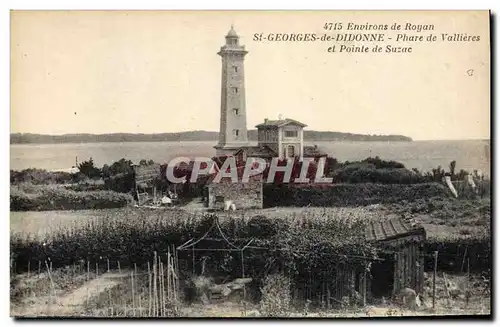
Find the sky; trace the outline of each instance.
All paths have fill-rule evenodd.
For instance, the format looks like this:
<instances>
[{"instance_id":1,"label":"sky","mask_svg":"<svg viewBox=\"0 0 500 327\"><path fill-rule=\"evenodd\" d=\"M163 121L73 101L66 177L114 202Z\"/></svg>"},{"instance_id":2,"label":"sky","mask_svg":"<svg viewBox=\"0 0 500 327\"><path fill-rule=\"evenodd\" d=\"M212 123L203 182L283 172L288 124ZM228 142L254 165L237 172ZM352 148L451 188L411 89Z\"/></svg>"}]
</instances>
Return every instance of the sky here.
<instances>
[{"instance_id":1,"label":"sky","mask_svg":"<svg viewBox=\"0 0 500 327\"><path fill-rule=\"evenodd\" d=\"M489 19L488 12L306 12L212 11L208 12L128 11L13 11L11 15L11 133L63 134L68 133L157 133L202 130L219 131L221 72L221 59L217 54L232 23L249 53L245 59L245 76L247 123L249 130L266 118L276 119L279 115L306 123L309 130L335 131L365 134L398 134L410 136L415 140L472 139L490 139L490 86ZM479 42L452 42L414 43L412 54L360 53L327 53L330 42L260 42L252 40L255 33L325 33L324 22L388 24L397 23L434 24L434 31L405 31L408 35L449 34L458 33L481 36Z\"/></svg>"}]
</instances>

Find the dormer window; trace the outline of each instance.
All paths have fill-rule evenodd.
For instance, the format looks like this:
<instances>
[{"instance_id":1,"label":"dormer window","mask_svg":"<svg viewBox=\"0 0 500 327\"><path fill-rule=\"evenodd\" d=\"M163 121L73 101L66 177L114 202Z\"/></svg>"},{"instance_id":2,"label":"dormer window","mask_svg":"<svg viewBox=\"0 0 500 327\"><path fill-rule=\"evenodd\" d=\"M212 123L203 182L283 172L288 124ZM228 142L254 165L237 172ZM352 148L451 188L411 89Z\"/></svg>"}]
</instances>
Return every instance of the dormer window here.
<instances>
[{"instance_id":1,"label":"dormer window","mask_svg":"<svg viewBox=\"0 0 500 327\"><path fill-rule=\"evenodd\" d=\"M298 136L298 132L296 131L285 131L285 137L296 137Z\"/></svg>"}]
</instances>

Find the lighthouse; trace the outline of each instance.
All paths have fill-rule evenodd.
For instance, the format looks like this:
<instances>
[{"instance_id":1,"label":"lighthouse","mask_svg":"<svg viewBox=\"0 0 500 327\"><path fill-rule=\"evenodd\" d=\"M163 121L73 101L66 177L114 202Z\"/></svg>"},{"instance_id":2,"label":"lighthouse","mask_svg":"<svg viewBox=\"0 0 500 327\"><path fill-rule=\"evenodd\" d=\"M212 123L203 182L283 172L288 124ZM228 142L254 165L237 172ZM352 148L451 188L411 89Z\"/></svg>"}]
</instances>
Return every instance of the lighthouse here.
<instances>
[{"instance_id":1,"label":"lighthouse","mask_svg":"<svg viewBox=\"0 0 500 327\"><path fill-rule=\"evenodd\" d=\"M244 58L248 52L242 44L240 46L239 37L232 25L231 28L225 37L225 43L217 54L221 57L222 61L221 89L220 122L219 142L215 147L217 156L232 156L236 150L249 145L248 141L246 115L245 86L244 63Z\"/></svg>"}]
</instances>

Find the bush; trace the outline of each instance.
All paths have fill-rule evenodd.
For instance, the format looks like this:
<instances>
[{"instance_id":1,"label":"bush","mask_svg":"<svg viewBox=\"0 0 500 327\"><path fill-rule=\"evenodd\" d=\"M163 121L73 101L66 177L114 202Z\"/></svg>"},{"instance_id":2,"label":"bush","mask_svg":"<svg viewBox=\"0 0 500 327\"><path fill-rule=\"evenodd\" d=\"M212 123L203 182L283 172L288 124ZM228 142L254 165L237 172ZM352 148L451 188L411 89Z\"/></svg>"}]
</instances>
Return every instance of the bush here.
<instances>
[{"instance_id":1,"label":"bush","mask_svg":"<svg viewBox=\"0 0 500 327\"><path fill-rule=\"evenodd\" d=\"M116 175L122 174L126 175L131 174L134 172L133 165L132 161L123 158L118 161L114 162L111 166L105 165L102 168L102 176L105 178L110 177Z\"/></svg>"},{"instance_id":2,"label":"bush","mask_svg":"<svg viewBox=\"0 0 500 327\"><path fill-rule=\"evenodd\" d=\"M66 172L50 172L46 170L40 169L34 169L30 168L25 170L19 171L10 170L10 183L12 184L31 183L35 185L58 184L74 183L82 179L78 174L73 174Z\"/></svg>"},{"instance_id":3,"label":"bush","mask_svg":"<svg viewBox=\"0 0 500 327\"><path fill-rule=\"evenodd\" d=\"M114 212L106 212L102 219L88 221L84 226L59 227L45 239L34 238L21 234L11 235L11 253L17 258L16 267L21 270L27 268L27 261L32 259L32 267L39 260L43 261L49 256L55 268L84 259L94 262L108 258L113 261L120 260L123 267L152 261L154 251L165 254L167 248L173 245L178 246L191 239L198 239L205 235L212 225L213 215L195 215L179 210L153 210L129 208ZM263 247L264 250L245 250L245 271L247 276L272 270L279 266L287 266L288 271L299 275L307 270L293 269L294 266L305 265L319 269L326 267L334 267L340 260L334 253L350 253L355 254L370 253L374 245L364 243L364 221L350 218L341 220L318 216L287 218L275 218L271 221L277 234L264 236L252 235L256 218L247 219L233 216L221 220L221 227L228 240L238 240L237 244L247 244L249 239L254 239L252 246ZM225 266L224 277L241 278L241 256L237 252L232 260L228 260L226 251L198 251L196 258L210 257L210 266L220 270ZM220 241L209 240L197 244L196 248L223 248L226 244ZM187 264L192 264L191 251L179 251L179 259ZM317 254L327 251L333 255L321 256ZM325 268L324 279L326 280L328 273ZM190 267L185 271L191 271Z\"/></svg>"},{"instance_id":4,"label":"bush","mask_svg":"<svg viewBox=\"0 0 500 327\"><path fill-rule=\"evenodd\" d=\"M123 207L132 202L132 197L127 194L118 193L110 191L94 191L80 192L54 187L39 188L35 193L28 193L16 187L11 187L10 206L10 211L34 211L57 210L71 210L92 209L115 208Z\"/></svg>"},{"instance_id":5,"label":"bush","mask_svg":"<svg viewBox=\"0 0 500 327\"><path fill-rule=\"evenodd\" d=\"M364 163L370 164L374 165L376 169L382 169L386 168L395 169L405 168L405 166L401 163L392 160L390 161L386 161L381 159L377 156L374 158L370 157L362 161Z\"/></svg>"},{"instance_id":6,"label":"bush","mask_svg":"<svg viewBox=\"0 0 500 327\"><path fill-rule=\"evenodd\" d=\"M419 175L412 171L404 168L377 168L372 165L351 165L335 171L332 176L334 183L370 183L393 184L410 184L425 183L426 180L423 176Z\"/></svg>"},{"instance_id":7,"label":"bush","mask_svg":"<svg viewBox=\"0 0 500 327\"><path fill-rule=\"evenodd\" d=\"M336 206L349 206L368 205L380 203L386 204L391 203L397 203L403 201L413 201L420 199L441 196L448 194L445 187L437 183L407 184L382 184L361 183L357 184L319 184L311 185L291 184L279 185L265 184L263 189L264 195L264 207L287 206L323 206L327 207Z\"/></svg>"},{"instance_id":8,"label":"bush","mask_svg":"<svg viewBox=\"0 0 500 327\"><path fill-rule=\"evenodd\" d=\"M469 259L470 269L473 272L477 272L486 271L492 268L491 254L492 248L491 249L492 242L491 235L484 233L484 235L458 235L444 239L428 239L425 248L425 269L432 272L434 265L434 259L433 257L434 251L438 251L438 271L465 272L467 268L467 259Z\"/></svg>"},{"instance_id":9,"label":"bush","mask_svg":"<svg viewBox=\"0 0 500 327\"><path fill-rule=\"evenodd\" d=\"M135 184L134 173L127 173L125 174L120 174L114 175L104 179L104 185L105 189L123 193L128 193L134 190Z\"/></svg>"},{"instance_id":10,"label":"bush","mask_svg":"<svg viewBox=\"0 0 500 327\"><path fill-rule=\"evenodd\" d=\"M94 163L92 158L91 158L87 161L85 161L79 164L78 163L78 167L80 174L92 179L99 178L101 175L101 170L98 168L94 166Z\"/></svg>"},{"instance_id":11,"label":"bush","mask_svg":"<svg viewBox=\"0 0 500 327\"><path fill-rule=\"evenodd\" d=\"M260 310L261 316L268 317L287 317L290 313L291 298L290 291L290 280L286 277L282 275L270 275L265 278L264 286L261 290L262 296L260 303Z\"/></svg>"},{"instance_id":12,"label":"bush","mask_svg":"<svg viewBox=\"0 0 500 327\"><path fill-rule=\"evenodd\" d=\"M103 183L87 183L83 182L83 183L74 184L65 186L66 189L78 192L93 191L102 191L107 190L105 184Z\"/></svg>"}]
</instances>

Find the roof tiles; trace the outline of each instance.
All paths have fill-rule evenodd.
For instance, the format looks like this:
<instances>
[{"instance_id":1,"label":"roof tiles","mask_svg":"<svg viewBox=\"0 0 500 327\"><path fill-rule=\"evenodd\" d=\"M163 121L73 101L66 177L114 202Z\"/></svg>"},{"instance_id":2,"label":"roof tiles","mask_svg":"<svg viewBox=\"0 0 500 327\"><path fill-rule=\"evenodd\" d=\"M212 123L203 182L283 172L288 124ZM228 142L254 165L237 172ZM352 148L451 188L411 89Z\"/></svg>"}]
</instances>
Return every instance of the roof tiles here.
<instances>
[{"instance_id":1,"label":"roof tiles","mask_svg":"<svg viewBox=\"0 0 500 327\"><path fill-rule=\"evenodd\" d=\"M406 222L401 218L383 221L375 222L369 222L365 232L365 236L367 241L382 241L400 238L411 235L420 234L425 235L425 229L422 227L417 225L413 225Z\"/></svg>"}]
</instances>

